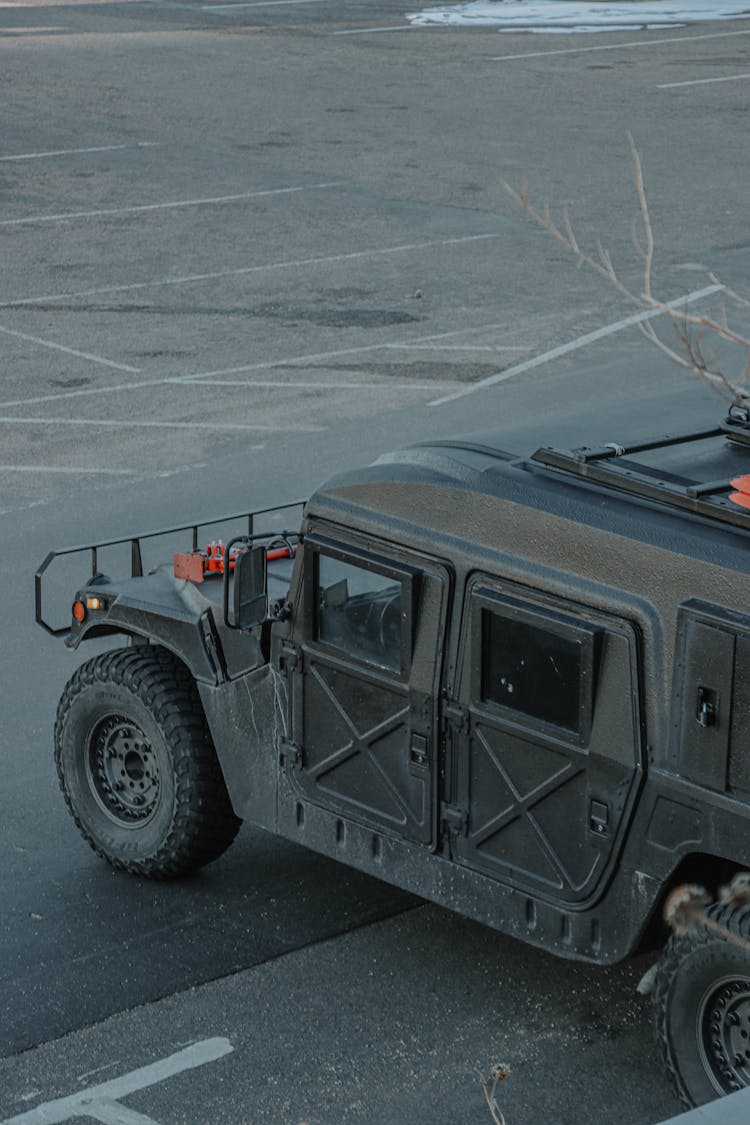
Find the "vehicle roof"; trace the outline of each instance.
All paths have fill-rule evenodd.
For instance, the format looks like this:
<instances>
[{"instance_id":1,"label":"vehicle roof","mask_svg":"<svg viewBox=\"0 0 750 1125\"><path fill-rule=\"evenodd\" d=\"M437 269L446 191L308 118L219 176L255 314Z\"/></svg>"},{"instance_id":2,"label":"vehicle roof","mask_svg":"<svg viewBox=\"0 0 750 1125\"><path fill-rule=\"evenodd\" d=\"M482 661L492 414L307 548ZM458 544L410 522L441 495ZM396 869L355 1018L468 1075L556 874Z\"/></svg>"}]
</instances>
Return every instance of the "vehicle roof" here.
<instances>
[{"instance_id":1,"label":"vehicle roof","mask_svg":"<svg viewBox=\"0 0 750 1125\"><path fill-rule=\"evenodd\" d=\"M459 489L463 492L462 505L479 513L487 497L494 497L587 526L596 527L730 569L750 570L750 511L729 500L733 480L750 472L750 430L736 434L733 426L723 426L629 445L565 451L544 447L522 456L506 451L499 430L472 434L465 438L425 442L381 456L371 467L336 476L319 490L316 498L324 504L325 496L349 497L350 503L379 511L387 519L397 489L402 498L398 506L403 511L403 490L414 491L414 521L426 529L444 530L444 508L431 502L427 489Z\"/></svg>"}]
</instances>

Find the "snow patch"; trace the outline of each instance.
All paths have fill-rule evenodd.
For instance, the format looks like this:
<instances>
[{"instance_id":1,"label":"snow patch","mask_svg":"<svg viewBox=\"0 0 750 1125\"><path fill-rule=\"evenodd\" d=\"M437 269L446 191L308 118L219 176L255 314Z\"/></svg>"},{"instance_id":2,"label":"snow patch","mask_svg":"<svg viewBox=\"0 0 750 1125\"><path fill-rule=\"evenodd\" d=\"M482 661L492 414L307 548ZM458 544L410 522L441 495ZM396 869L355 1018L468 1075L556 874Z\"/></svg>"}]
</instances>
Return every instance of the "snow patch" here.
<instances>
[{"instance_id":1,"label":"snow patch","mask_svg":"<svg viewBox=\"0 0 750 1125\"><path fill-rule=\"evenodd\" d=\"M694 22L746 18L750 17L749 3L712 2L708 0L628 0L618 3L609 3L602 0L474 0L468 3L429 8L406 14L406 19L414 26L442 24L453 26L496 26L503 31L522 31L552 33L587 33L608 31L658 30L685 26Z\"/></svg>"}]
</instances>

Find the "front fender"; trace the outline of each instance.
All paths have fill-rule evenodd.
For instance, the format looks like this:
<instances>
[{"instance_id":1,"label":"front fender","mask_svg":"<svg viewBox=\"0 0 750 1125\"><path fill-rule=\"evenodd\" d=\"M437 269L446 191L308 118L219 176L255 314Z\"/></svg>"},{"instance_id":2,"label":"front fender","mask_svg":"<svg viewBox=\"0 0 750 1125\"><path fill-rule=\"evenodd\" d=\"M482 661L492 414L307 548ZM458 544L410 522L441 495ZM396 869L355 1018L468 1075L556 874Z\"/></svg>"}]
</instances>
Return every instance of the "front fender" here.
<instances>
[{"instance_id":1,"label":"front fender","mask_svg":"<svg viewBox=\"0 0 750 1125\"><path fill-rule=\"evenodd\" d=\"M169 569L162 568L148 575L119 582L100 581L93 590L89 585L78 592L77 598L85 602L86 596L93 593L102 598L104 608L89 610L81 623L74 621L65 641L68 647L76 650L85 639L119 634L161 645L175 654L190 670L197 682L216 683L226 677L226 666L214 616L214 604L191 583L175 578Z\"/></svg>"}]
</instances>

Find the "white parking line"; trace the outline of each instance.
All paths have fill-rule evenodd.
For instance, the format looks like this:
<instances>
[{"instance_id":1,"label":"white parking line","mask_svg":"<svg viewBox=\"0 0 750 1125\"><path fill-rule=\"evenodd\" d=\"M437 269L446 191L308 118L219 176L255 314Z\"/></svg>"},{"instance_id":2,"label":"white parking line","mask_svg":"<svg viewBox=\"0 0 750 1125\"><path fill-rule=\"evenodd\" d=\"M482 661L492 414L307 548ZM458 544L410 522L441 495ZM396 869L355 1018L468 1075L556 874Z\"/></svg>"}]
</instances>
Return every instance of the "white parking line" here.
<instances>
[{"instance_id":1,"label":"white parking line","mask_svg":"<svg viewBox=\"0 0 750 1125\"><path fill-rule=\"evenodd\" d=\"M290 357L189 375L164 377L102 387L79 389L0 402L0 408L9 408L62 400L125 392L173 384L184 385L196 380L209 379L224 375L239 374L290 366L387 348L399 348L397 340L343 349ZM452 338L474 332L478 332L507 327L504 322L487 324L418 337L415 341L425 341Z\"/></svg>"},{"instance_id":2,"label":"white parking line","mask_svg":"<svg viewBox=\"0 0 750 1125\"><path fill-rule=\"evenodd\" d=\"M315 3L330 3L332 0L247 0L247 2L240 2L232 4L215 5L207 4L201 6L201 10L210 12L213 11L231 11L235 9L242 9L260 7L269 7L299 5L305 5Z\"/></svg>"},{"instance_id":3,"label":"white parking line","mask_svg":"<svg viewBox=\"0 0 750 1125\"><path fill-rule=\"evenodd\" d=\"M164 381L185 383L227 375L246 373L280 367L294 366L378 350L390 349L397 350L408 349L412 346L412 341L385 341L371 344L302 355L276 360L263 361L258 363L238 366L176 377ZM508 326L503 322L475 326L446 332L415 337L413 341L413 345L435 340L454 338L468 333L487 331ZM0 407L11 404L0 403Z\"/></svg>"},{"instance_id":4,"label":"white parking line","mask_svg":"<svg viewBox=\"0 0 750 1125\"><path fill-rule=\"evenodd\" d=\"M493 62L508 62L512 59L541 59L548 55L580 55L590 51L620 51L625 47L659 47L664 43L693 43L700 39L727 39L734 35L750 35L750 30L745 31L715 31L707 35L671 35L662 39L638 39L632 40L628 43L600 43L593 47L563 47L555 51L525 51L519 55L495 55L488 61Z\"/></svg>"},{"instance_id":5,"label":"white parking line","mask_svg":"<svg viewBox=\"0 0 750 1125\"><path fill-rule=\"evenodd\" d=\"M34 305L41 305L54 301L74 300L85 297L137 291L148 288L177 285L236 277L280 269L294 269L343 261L350 261L420 250L436 247L501 238L500 232L477 235L472 235L412 244L403 244L303 259L282 261L199 274L157 278L141 282L3 301L0 301L0 309Z\"/></svg>"},{"instance_id":6,"label":"white parking line","mask_svg":"<svg viewBox=\"0 0 750 1125\"><path fill-rule=\"evenodd\" d=\"M0 221L0 226L12 226L87 218L139 213L190 207L220 205L255 198L277 195L297 193L309 190L318 190L342 185L337 182L325 182L300 186L261 190L217 197L192 199L117 208L24 217Z\"/></svg>"},{"instance_id":7,"label":"white parking line","mask_svg":"<svg viewBox=\"0 0 750 1125\"><path fill-rule=\"evenodd\" d=\"M316 426L276 426L260 424L163 421L128 419L105 419L59 418L0 416L0 425L55 426L73 426L141 429L146 428L155 428L220 431L258 431L280 433L306 433L323 432L326 427Z\"/></svg>"},{"instance_id":8,"label":"white parking line","mask_svg":"<svg viewBox=\"0 0 750 1125\"><path fill-rule=\"evenodd\" d=\"M415 390L428 390L439 385L454 386L456 381L426 380L420 383L394 383L388 382L376 383L360 381L356 382L344 382L257 380L250 379L236 380L191 378L190 380L179 380L182 386L200 386L255 387L263 389L286 390L312 389L317 391L346 389L375 391L380 390L392 391Z\"/></svg>"},{"instance_id":9,"label":"white parking line","mask_svg":"<svg viewBox=\"0 0 750 1125\"><path fill-rule=\"evenodd\" d=\"M191 375L173 377L164 381L182 384L187 384L197 380L212 380L217 377L290 366L359 354L381 349L387 345L378 343L303 355L277 360L273 360L201 372Z\"/></svg>"},{"instance_id":10,"label":"white parking line","mask_svg":"<svg viewBox=\"0 0 750 1125\"><path fill-rule=\"evenodd\" d=\"M557 358L624 329L663 314L661 310L650 310L623 319L586 334L576 339L533 358L465 387L460 390L427 403L430 406L438 406L498 384ZM669 308L675 309L722 290L724 286L716 284L691 293L667 303Z\"/></svg>"},{"instance_id":11,"label":"white parking line","mask_svg":"<svg viewBox=\"0 0 750 1125\"><path fill-rule=\"evenodd\" d=\"M143 1125L147 1122L153 1125L153 1120L135 1112L120 1104L119 1100L179 1074L218 1060L235 1050L227 1038L216 1037L199 1042L156 1062L100 1084L40 1105L30 1110L3 1121L0 1125L58 1125L74 1117L88 1117L108 1125Z\"/></svg>"},{"instance_id":12,"label":"white parking line","mask_svg":"<svg viewBox=\"0 0 750 1125\"><path fill-rule=\"evenodd\" d=\"M159 146L161 142L137 142L133 144L123 144L45 151L41 152L2 156L0 162L13 162L39 159L66 155L96 153L109 151L126 150Z\"/></svg>"},{"instance_id":13,"label":"white parking line","mask_svg":"<svg viewBox=\"0 0 750 1125\"><path fill-rule=\"evenodd\" d=\"M102 1125L160 1125L154 1119L131 1109L112 1099L102 1098L95 1103L94 1110L94 1119ZM88 1112L85 1116L91 1116Z\"/></svg>"},{"instance_id":14,"label":"white parking line","mask_svg":"<svg viewBox=\"0 0 750 1125\"><path fill-rule=\"evenodd\" d=\"M65 474L112 475L134 475L138 470L106 468L95 467L91 468L81 467L63 467L39 465L0 465L0 473L40 473ZM102 1067L97 1069L106 1069ZM92 1074L97 1072L88 1072Z\"/></svg>"},{"instance_id":15,"label":"white parking line","mask_svg":"<svg viewBox=\"0 0 750 1125\"><path fill-rule=\"evenodd\" d=\"M15 330L0 326L0 333L26 341L49 349L63 352L110 368L135 374L140 374L140 368L118 363L96 355L71 348L67 346Z\"/></svg>"},{"instance_id":16,"label":"white parking line","mask_svg":"<svg viewBox=\"0 0 750 1125\"><path fill-rule=\"evenodd\" d=\"M669 89L681 87L734 81L742 79L750 78L750 72L732 76L715 77L697 80L684 81L665 84L660 84L655 87L658 89Z\"/></svg>"},{"instance_id":17,"label":"white parking line","mask_svg":"<svg viewBox=\"0 0 750 1125\"><path fill-rule=\"evenodd\" d=\"M388 348L394 347L400 350L423 350L436 352L441 351L486 351L490 352L507 351L520 351L527 350L527 346L522 345L439 345L405 343L400 345L384 345Z\"/></svg>"},{"instance_id":18,"label":"white parking line","mask_svg":"<svg viewBox=\"0 0 750 1125\"><path fill-rule=\"evenodd\" d=\"M340 30L326 33L331 36L343 36L375 33L420 30L433 30L433 28L415 27L409 24L395 26L389 26L370 28L363 28L344 30Z\"/></svg>"}]
</instances>

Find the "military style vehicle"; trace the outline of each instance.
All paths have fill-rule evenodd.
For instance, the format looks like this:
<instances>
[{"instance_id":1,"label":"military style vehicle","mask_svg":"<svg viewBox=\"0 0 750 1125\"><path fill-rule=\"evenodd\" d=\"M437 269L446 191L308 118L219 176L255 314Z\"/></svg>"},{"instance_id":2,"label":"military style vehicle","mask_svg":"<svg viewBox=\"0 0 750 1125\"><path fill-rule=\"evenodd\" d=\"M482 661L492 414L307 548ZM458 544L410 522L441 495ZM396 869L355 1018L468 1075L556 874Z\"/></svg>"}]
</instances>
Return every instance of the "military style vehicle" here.
<instances>
[{"instance_id":1,"label":"military style vehicle","mask_svg":"<svg viewBox=\"0 0 750 1125\"><path fill-rule=\"evenodd\" d=\"M505 452L493 435L415 445L329 481L299 510L255 511L233 541L200 550L201 524L183 530L188 541L174 559L145 574L141 551L149 536L128 537L128 575L109 579L98 570L105 543L51 553L37 572L37 620L75 649L87 638L123 635L128 645L97 655L74 673L59 704L54 741L60 783L74 820L93 849L117 868L156 879L175 876L216 859L232 842L242 818L560 956L608 965L667 938L661 915L667 895L683 883L716 889L750 866L750 483L750 412L734 406L725 422L711 429L634 444L563 450L542 447L527 457ZM669 939L659 962L653 993L656 1035L664 1061L684 1104L698 1104L750 1084L750 906L715 901L704 923ZM56 629L45 618L50 567L82 551L92 575L76 592L71 621Z\"/></svg>"}]
</instances>

